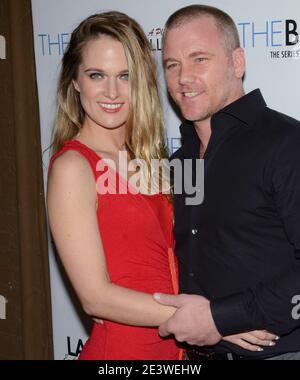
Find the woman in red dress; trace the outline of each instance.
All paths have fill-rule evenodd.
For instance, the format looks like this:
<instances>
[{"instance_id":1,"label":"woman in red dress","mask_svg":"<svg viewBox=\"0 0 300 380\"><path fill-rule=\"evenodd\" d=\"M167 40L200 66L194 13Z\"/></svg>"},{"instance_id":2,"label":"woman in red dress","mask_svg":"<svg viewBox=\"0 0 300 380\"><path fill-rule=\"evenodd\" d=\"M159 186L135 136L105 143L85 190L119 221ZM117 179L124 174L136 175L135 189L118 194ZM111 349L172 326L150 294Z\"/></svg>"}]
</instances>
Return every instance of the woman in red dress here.
<instances>
[{"instance_id":1,"label":"woman in red dress","mask_svg":"<svg viewBox=\"0 0 300 380\"><path fill-rule=\"evenodd\" d=\"M177 294L177 267L173 252L173 214L169 197L165 194L169 189L168 177L153 169L152 160L162 160L168 158L164 141L163 120L157 85L155 67L149 42L138 24L126 15L118 12L108 12L88 17L74 30L67 50L63 58L58 93L58 110L53 143L53 156L50 163L47 201L50 226L60 258L85 311L95 320L102 319L102 323L95 322L91 334L80 355L80 359L181 359L182 353L174 339L163 339L159 336L157 327L175 312L175 308L160 305L151 298L154 292Z\"/></svg>"},{"instance_id":2,"label":"woman in red dress","mask_svg":"<svg viewBox=\"0 0 300 380\"><path fill-rule=\"evenodd\" d=\"M63 58L58 95L58 115L54 134L53 153L49 169L48 196L48 209L50 226L58 252L67 273L86 313L95 318L101 318L103 323L95 323L90 337L80 354L80 359L180 359L180 351L174 339L161 339L158 333L157 326L173 314L174 308L160 306L152 299L152 294L157 291L173 294L177 292L176 262L173 255L172 208L169 198L160 191L150 195L146 187L136 177L143 169L128 172L128 161L138 158L149 168L152 159L167 159L167 154L164 139L162 115L157 86L155 67L149 42L138 24L127 16L117 12L108 12L92 16L82 22L73 32L69 46ZM154 174L146 170L151 181ZM131 165L136 169L138 164L131 161ZM167 180L160 176L160 183Z\"/></svg>"}]
</instances>

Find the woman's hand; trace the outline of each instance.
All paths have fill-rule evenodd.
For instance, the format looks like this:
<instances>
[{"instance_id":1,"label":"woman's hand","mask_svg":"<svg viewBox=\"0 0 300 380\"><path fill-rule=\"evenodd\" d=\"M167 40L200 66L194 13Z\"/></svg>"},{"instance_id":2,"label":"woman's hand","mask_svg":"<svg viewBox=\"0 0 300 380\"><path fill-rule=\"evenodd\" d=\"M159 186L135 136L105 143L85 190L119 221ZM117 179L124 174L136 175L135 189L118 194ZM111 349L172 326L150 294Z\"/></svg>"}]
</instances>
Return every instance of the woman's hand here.
<instances>
[{"instance_id":1,"label":"woman's hand","mask_svg":"<svg viewBox=\"0 0 300 380\"><path fill-rule=\"evenodd\" d=\"M223 336L223 340L237 345L245 349L252 351L263 351L263 348L260 346L273 346L277 343L274 342L280 338L274 334L269 332L265 330L255 330L249 332L232 335L224 337Z\"/></svg>"}]
</instances>

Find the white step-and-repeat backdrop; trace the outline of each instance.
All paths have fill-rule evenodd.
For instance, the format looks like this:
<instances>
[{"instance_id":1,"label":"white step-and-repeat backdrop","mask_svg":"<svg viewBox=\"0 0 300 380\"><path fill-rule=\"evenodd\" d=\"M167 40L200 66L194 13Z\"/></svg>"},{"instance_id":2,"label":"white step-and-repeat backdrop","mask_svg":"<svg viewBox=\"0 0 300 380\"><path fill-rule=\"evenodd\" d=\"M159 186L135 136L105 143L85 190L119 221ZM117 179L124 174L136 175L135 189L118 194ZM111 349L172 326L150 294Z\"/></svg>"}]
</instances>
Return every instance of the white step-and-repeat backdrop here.
<instances>
[{"instance_id":1,"label":"white step-and-repeat backdrop","mask_svg":"<svg viewBox=\"0 0 300 380\"><path fill-rule=\"evenodd\" d=\"M40 112L45 184L49 159L49 149L55 110L55 98L56 86L62 55L68 43L71 32L80 21L89 15L106 10L118 10L126 13L137 20L143 27L150 41L157 60L168 135L168 144L170 152L177 150L180 144L179 123L167 99L161 63L161 40L164 24L169 15L179 8L197 2L182 0L32 0L33 23ZM237 24L240 35L242 47L246 48L247 70L245 80L245 87L247 92L259 86L269 106L300 120L299 84L300 62L300 45L297 40L300 32L300 0L211 0L202 3L221 8L231 15ZM83 314L58 263L50 242L50 259L52 304L55 359L76 359L89 332L90 322Z\"/></svg>"}]
</instances>

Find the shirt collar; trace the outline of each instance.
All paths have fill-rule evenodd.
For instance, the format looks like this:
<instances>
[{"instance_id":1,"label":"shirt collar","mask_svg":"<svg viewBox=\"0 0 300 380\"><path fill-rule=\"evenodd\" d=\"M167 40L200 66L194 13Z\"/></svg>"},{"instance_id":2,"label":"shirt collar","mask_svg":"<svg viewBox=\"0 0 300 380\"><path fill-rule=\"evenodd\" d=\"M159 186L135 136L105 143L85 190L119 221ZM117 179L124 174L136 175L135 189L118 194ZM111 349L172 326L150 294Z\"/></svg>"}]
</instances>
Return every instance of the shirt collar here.
<instances>
[{"instance_id":1,"label":"shirt collar","mask_svg":"<svg viewBox=\"0 0 300 380\"><path fill-rule=\"evenodd\" d=\"M243 96L234 102L225 107L214 115L212 119L216 119L220 115L224 114L229 115L237 119L238 119L244 123L249 126L253 125L261 113L264 108L266 107L266 103L259 89L257 89Z\"/></svg>"},{"instance_id":2,"label":"shirt collar","mask_svg":"<svg viewBox=\"0 0 300 380\"><path fill-rule=\"evenodd\" d=\"M219 116L224 115L229 115L241 121L247 125L253 125L257 118L261 113L264 108L266 107L266 103L259 89L256 89L245 95L240 98L234 102L225 107L216 113L212 118L212 124ZM180 130L183 140L193 137L198 137L194 127L192 121L185 121L180 125Z\"/></svg>"},{"instance_id":3,"label":"shirt collar","mask_svg":"<svg viewBox=\"0 0 300 380\"><path fill-rule=\"evenodd\" d=\"M212 130L218 129L219 130L218 134L225 134L227 129L234 125L239 121L245 126L249 126L253 125L263 110L266 106L265 101L259 89L256 89L240 98L222 109L213 115L211 122ZM185 157L197 157L199 153L200 143L197 133L191 121L184 121L180 127L180 130L182 138L182 144Z\"/></svg>"}]
</instances>

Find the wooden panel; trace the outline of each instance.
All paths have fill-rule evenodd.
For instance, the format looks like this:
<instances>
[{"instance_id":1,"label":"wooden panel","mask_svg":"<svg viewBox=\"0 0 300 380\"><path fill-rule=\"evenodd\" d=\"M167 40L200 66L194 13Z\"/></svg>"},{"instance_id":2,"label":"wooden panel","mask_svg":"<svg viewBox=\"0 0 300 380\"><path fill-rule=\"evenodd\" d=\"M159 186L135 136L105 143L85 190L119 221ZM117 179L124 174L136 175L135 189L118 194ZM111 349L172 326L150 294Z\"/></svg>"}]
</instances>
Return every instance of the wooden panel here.
<instances>
[{"instance_id":1,"label":"wooden panel","mask_svg":"<svg viewBox=\"0 0 300 380\"><path fill-rule=\"evenodd\" d=\"M0 294L8 300L5 320L0 319L0 359L53 359L50 297L46 224L41 161L40 133L34 58L31 11L31 0L0 0L0 35L5 36L7 49L6 60L0 60Z\"/></svg>"}]
</instances>

